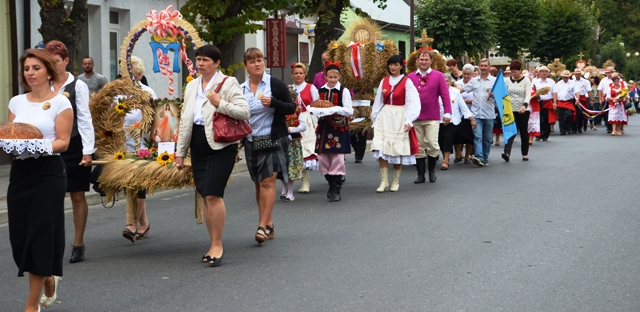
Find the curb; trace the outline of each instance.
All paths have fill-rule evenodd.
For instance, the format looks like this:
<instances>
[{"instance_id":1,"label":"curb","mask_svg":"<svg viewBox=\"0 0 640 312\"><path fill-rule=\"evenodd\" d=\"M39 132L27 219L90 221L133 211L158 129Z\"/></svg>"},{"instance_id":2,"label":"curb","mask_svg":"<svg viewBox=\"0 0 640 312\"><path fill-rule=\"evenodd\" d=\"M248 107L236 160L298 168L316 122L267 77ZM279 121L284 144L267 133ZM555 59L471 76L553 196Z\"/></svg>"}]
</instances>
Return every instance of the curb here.
<instances>
[{"instance_id":1,"label":"curb","mask_svg":"<svg viewBox=\"0 0 640 312\"><path fill-rule=\"evenodd\" d=\"M85 193L85 197L88 205L91 209L92 206L101 205L102 203L100 194L95 192L92 190ZM8 215L6 199L0 201L0 225L8 224ZM235 165L232 172L232 176L239 174L246 173L248 170L246 166L246 162L243 159ZM68 193L65 197L65 201L64 206L65 213L72 211L72 206L70 196L69 198ZM168 189L155 192L156 195L161 194L165 192L171 191L174 189ZM120 194L116 199L123 198Z\"/></svg>"}]
</instances>

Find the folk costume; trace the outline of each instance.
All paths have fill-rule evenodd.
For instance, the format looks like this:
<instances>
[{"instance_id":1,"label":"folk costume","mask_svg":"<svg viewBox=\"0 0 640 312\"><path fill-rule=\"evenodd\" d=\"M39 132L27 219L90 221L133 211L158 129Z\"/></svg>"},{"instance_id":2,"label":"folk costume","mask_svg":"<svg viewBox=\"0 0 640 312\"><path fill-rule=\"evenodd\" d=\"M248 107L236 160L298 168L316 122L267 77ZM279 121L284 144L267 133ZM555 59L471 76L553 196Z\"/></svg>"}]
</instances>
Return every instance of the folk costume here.
<instances>
[{"instance_id":1,"label":"folk costume","mask_svg":"<svg viewBox=\"0 0 640 312\"><path fill-rule=\"evenodd\" d=\"M416 87L420 97L421 109L420 113L417 119L414 123L419 144L419 152L416 156L416 165L418 177L414 182L417 183L424 183L428 159L429 181L433 183L437 178L435 172L436 163L439 157L440 149L438 142L438 136L440 120L440 108L439 99L442 100L444 107L444 118L451 118L451 101L449 93L448 86L443 74L439 71L429 68L425 73L418 70L408 75L408 77Z\"/></svg>"},{"instance_id":2,"label":"folk costume","mask_svg":"<svg viewBox=\"0 0 640 312\"><path fill-rule=\"evenodd\" d=\"M301 133L305 131L307 127L302 112L302 106L296 98L295 100L298 105L294 114L286 115L286 121L289 133L288 142L288 150L289 164L288 168L289 180L288 182L282 181L283 187L280 199L287 201L291 201L295 200L293 193L293 182L303 179L303 169L304 165L303 154L303 150L301 140Z\"/></svg>"},{"instance_id":3,"label":"folk costume","mask_svg":"<svg viewBox=\"0 0 640 312\"><path fill-rule=\"evenodd\" d=\"M589 107L589 101L591 86L589 80L582 78L575 80L575 91L579 93L578 102L585 107ZM577 111L576 121L573 126L572 131L577 131L577 133L582 133L584 130L586 133L587 124L587 120L586 116L582 112L582 108L576 102L576 113Z\"/></svg>"},{"instance_id":4,"label":"folk costume","mask_svg":"<svg viewBox=\"0 0 640 312\"><path fill-rule=\"evenodd\" d=\"M541 106L538 99L533 97L536 94L537 90L535 86L532 81L531 96L529 103L529 108L530 112L527 129L529 136L529 143L531 146L533 137L538 137L541 135L540 128L540 110Z\"/></svg>"},{"instance_id":5,"label":"folk costume","mask_svg":"<svg viewBox=\"0 0 640 312\"><path fill-rule=\"evenodd\" d=\"M304 82L299 85L292 85L297 94L296 102L300 108L300 117L304 122L307 128L302 132L300 133L301 137L300 142L302 149L303 164L302 177L302 185L298 192L301 193L309 193L310 186L309 181L309 177L310 171L318 171L318 159L315 151L316 135L315 130L318 123L318 118L307 111L307 107L314 101L319 99L318 89L312 84Z\"/></svg>"},{"instance_id":6,"label":"folk costume","mask_svg":"<svg viewBox=\"0 0 640 312\"><path fill-rule=\"evenodd\" d=\"M564 79L556 82L557 102L557 117L559 121L560 135L571 134L572 132L572 128L576 118L576 109L574 103L578 93L576 90L574 81L570 80L564 81ZM567 71L562 74L563 78L567 78L571 74Z\"/></svg>"},{"instance_id":7,"label":"folk costume","mask_svg":"<svg viewBox=\"0 0 640 312\"><path fill-rule=\"evenodd\" d=\"M330 185L327 197L332 201L339 201L342 182L342 176L346 174L344 154L351 154L350 140L350 136L348 124L349 116L353 116L352 100L349 90L337 82L335 86L330 87L326 83L319 91L319 96L321 100L330 101L335 106L328 108L322 108L322 112L318 112L318 126L316 130L316 146L315 151L318 155L319 167L320 173L325 176ZM339 71L340 62L331 63L327 61L325 69L325 73L331 70Z\"/></svg>"},{"instance_id":8,"label":"folk costume","mask_svg":"<svg viewBox=\"0 0 640 312\"><path fill-rule=\"evenodd\" d=\"M610 108L608 118L608 123L616 125L626 125L628 121L628 116L625 107L625 103L629 100L627 99L619 101L608 101L608 103ZM615 88L613 81L610 84L606 94L605 94L607 99L611 98L615 98L621 95L623 89L627 87L624 81L620 81L620 88Z\"/></svg>"},{"instance_id":9,"label":"folk costume","mask_svg":"<svg viewBox=\"0 0 640 312\"><path fill-rule=\"evenodd\" d=\"M546 94L540 96L538 100L540 107L540 134L539 139L544 141L548 140L551 130L550 124L557 122L557 117L553 109L553 93L557 93L555 89L556 83L552 79L547 78L543 80L539 79L533 81L533 86L537 89L535 90L540 90L545 87L549 87L550 91Z\"/></svg>"},{"instance_id":10,"label":"folk costume","mask_svg":"<svg viewBox=\"0 0 640 312\"><path fill-rule=\"evenodd\" d=\"M372 126L375 130L371 146L374 158L386 160L390 164L412 165L416 163L415 156L419 151L417 136L412 124L420 113L420 97L412 81L403 75L394 77L388 76L381 81L379 85L372 110ZM386 189L388 182L388 168L380 168L381 184L382 192ZM399 180L401 169L394 171L394 176L390 191L397 191L399 187ZM412 127L408 132L403 129L406 124Z\"/></svg>"}]
</instances>

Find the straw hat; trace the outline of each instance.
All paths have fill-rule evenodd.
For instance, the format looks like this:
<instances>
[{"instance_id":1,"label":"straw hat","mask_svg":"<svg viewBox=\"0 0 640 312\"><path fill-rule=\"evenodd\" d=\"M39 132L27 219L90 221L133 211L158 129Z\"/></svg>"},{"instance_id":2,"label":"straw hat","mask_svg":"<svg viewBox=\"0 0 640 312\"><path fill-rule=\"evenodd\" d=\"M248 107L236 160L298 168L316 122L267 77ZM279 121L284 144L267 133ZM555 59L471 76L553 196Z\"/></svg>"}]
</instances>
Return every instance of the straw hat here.
<instances>
[{"instance_id":1,"label":"straw hat","mask_svg":"<svg viewBox=\"0 0 640 312\"><path fill-rule=\"evenodd\" d=\"M539 67L538 70L539 71L545 71L549 72L549 70L547 66L543 65Z\"/></svg>"},{"instance_id":2,"label":"straw hat","mask_svg":"<svg viewBox=\"0 0 640 312\"><path fill-rule=\"evenodd\" d=\"M563 70L561 74L561 77L565 78L564 77L570 78L572 74L571 73L571 72L567 70Z\"/></svg>"}]
</instances>

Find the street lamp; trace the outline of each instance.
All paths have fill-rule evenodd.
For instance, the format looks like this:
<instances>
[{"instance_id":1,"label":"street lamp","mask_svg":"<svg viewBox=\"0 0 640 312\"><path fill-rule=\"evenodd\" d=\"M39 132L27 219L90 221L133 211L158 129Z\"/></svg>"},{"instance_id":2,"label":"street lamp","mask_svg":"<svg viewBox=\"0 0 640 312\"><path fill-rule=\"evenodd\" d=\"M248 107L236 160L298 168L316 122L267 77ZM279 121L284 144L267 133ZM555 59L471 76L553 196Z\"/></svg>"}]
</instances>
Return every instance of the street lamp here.
<instances>
[{"instance_id":1,"label":"street lamp","mask_svg":"<svg viewBox=\"0 0 640 312\"><path fill-rule=\"evenodd\" d=\"M640 53L639 52L635 52L634 54L636 57L640 56Z\"/></svg>"},{"instance_id":2,"label":"street lamp","mask_svg":"<svg viewBox=\"0 0 640 312\"><path fill-rule=\"evenodd\" d=\"M630 53L626 53L626 56L629 57L630 57Z\"/></svg>"},{"instance_id":3,"label":"street lamp","mask_svg":"<svg viewBox=\"0 0 640 312\"><path fill-rule=\"evenodd\" d=\"M620 44L623 48L624 46L624 42L620 42Z\"/></svg>"}]
</instances>

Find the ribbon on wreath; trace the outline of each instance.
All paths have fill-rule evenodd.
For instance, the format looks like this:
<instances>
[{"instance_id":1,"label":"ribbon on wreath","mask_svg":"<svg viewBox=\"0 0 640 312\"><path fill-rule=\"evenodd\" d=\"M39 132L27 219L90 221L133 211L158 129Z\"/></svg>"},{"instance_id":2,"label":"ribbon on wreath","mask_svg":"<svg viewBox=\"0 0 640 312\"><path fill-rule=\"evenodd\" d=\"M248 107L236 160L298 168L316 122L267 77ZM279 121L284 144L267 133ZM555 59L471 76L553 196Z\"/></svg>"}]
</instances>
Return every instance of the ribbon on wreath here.
<instances>
[{"instance_id":1,"label":"ribbon on wreath","mask_svg":"<svg viewBox=\"0 0 640 312\"><path fill-rule=\"evenodd\" d=\"M361 44L360 42L354 43L355 42L350 42L349 47L351 47L351 60L352 72L355 79L358 80L362 79L364 75L364 72L362 67L362 63L360 50Z\"/></svg>"},{"instance_id":2,"label":"ribbon on wreath","mask_svg":"<svg viewBox=\"0 0 640 312\"><path fill-rule=\"evenodd\" d=\"M605 113L611 109L611 107L608 108L601 111L590 110L587 108L581 103L579 103L579 105L584 115L588 117L589 118L593 118L599 115L601 115Z\"/></svg>"},{"instance_id":3,"label":"ribbon on wreath","mask_svg":"<svg viewBox=\"0 0 640 312\"><path fill-rule=\"evenodd\" d=\"M167 8L159 12L152 10L145 16L149 22L146 26L147 31L153 35L156 35L161 38L166 38L167 36L171 36L175 38L178 34L182 34L180 51L181 57L187 66L190 76L194 76L196 72L194 68L193 63L188 57L186 51L185 36L177 25L172 21L175 19L182 20L182 16L180 12L176 10L171 12L173 5L169 5ZM170 81L170 85L173 83L173 78L169 76ZM170 95L173 93L170 86ZM159 55L159 63L161 62ZM166 63L168 68L169 63ZM163 75L165 75L163 70Z\"/></svg>"},{"instance_id":4,"label":"ribbon on wreath","mask_svg":"<svg viewBox=\"0 0 640 312\"><path fill-rule=\"evenodd\" d=\"M162 49L158 48L157 50L158 64L160 68L161 72L161 74L169 79L169 85L168 90L169 96L173 96L174 89L172 86L174 80L172 76L173 72L170 65L170 60L169 56L162 51Z\"/></svg>"}]
</instances>

